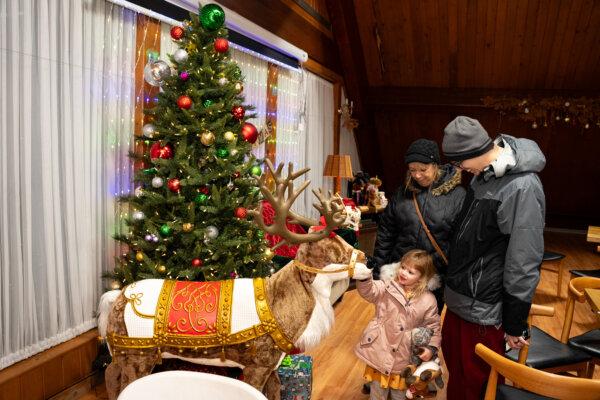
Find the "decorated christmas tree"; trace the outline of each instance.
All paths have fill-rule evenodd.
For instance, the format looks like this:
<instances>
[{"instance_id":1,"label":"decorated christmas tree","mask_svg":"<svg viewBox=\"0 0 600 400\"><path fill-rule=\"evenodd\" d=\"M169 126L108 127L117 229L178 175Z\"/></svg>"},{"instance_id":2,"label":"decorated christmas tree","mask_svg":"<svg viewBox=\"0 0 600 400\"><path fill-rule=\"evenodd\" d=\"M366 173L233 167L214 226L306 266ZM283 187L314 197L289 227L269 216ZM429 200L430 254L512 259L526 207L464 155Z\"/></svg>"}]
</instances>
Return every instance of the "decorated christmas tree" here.
<instances>
[{"instance_id":1,"label":"decorated christmas tree","mask_svg":"<svg viewBox=\"0 0 600 400\"><path fill-rule=\"evenodd\" d=\"M247 121L249 107L244 105L243 82L240 69L229 57L227 31L224 27L225 14L218 5L210 4L201 8L198 17L194 16L181 27L173 27L170 34L179 47L170 57L171 65L163 61L149 62L144 74L147 83L161 86L156 107L145 111L153 121L144 125L143 132L149 151L142 156L132 156L144 162L146 168L138 171L135 177L136 195L121 198L130 205L130 212L125 221L130 231L115 238L128 245L129 252L120 258L113 274L115 280L123 284L146 278L165 278L191 280L219 280L232 278L265 276L272 272L271 252L264 239L264 232L247 216L247 210L256 207L261 198L255 177L262 174L260 162L251 153L251 148L257 137L257 129Z\"/></svg>"}]
</instances>

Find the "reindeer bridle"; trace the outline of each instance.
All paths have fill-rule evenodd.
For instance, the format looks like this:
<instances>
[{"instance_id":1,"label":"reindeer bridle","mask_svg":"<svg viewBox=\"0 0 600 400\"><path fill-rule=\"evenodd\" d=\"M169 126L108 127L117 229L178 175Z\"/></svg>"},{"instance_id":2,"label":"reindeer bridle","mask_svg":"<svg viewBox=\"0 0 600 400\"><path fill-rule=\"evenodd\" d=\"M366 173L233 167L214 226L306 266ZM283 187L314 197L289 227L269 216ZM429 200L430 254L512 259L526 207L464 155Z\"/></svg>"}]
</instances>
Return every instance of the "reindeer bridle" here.
<instances>
[{"instance_id":1,"label":"reindeer bridle","mask_svg":"<svg viewBox=\"0 0 600 400\"><path fill-rule=\"evenodd\" d=\"M319 274L330 274L348 271L349 278L352 278L354 274L355 266L359 253L363 253L360 251L355 249L352 253L350 261L345 267L340 268L333 270L325 270L317 268L312 267L304 264L296 260L293 260L293 265L301 270L312 273Z\"/></svg>"}]
</instances>

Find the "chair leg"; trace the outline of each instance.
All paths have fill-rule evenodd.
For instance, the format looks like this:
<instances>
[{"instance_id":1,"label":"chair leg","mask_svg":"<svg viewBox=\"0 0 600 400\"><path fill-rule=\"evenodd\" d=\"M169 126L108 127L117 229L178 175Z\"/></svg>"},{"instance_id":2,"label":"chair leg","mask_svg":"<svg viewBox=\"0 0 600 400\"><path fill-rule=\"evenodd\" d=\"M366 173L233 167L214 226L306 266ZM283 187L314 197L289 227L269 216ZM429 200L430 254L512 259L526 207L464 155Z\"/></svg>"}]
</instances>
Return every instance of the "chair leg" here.
<instances>
[{"instance_id":1,"label":"chair leg","mask_svg":"<svg viewBox=\"0 0 600 400\"><path fill-rule=\"evenodd\" d=\"M563 274L563 264L562 260L561 260L558 265L557 272L558 276L557 281L557 297L561 297L562 280Z\"/></svg>"}]
</instances>

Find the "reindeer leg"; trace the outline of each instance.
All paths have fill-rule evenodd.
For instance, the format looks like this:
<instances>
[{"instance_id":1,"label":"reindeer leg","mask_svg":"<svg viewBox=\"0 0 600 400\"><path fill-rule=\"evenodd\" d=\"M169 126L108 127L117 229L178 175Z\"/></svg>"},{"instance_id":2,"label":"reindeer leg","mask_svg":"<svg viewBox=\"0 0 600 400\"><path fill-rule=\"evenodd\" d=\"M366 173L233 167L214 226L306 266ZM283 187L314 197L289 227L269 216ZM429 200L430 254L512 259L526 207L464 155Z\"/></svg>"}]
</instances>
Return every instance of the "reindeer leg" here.
<instances>
[{"instance_id":1,"label":"reindeer leg","mask_svg":"<svg viewBox=\"0 0 600 400\"><path fill-rule=\"evenodd\" d=\"M126 386L135 380L150 374L158 361L157 353L155 352L138 354L131 352L119 357L118 363L120 364L121 370L120 388L119 392L123 390Z\"/></svg>"},{"instance_id":2,"label":"reindeer leg","mask_svg":"<svg viewBox=\"0 0 600 400\"><path fill-rule=\"evenodd\" d=\"M109 400L116 400L119 393L121 389L121 367L117 363L113 361L107 366L105 373L105 383Z\"/></svg>"},{"instance_id":3,"label":"reindeer leg","mask_svg":"<svg viewBox=\"0 0 600 400\"><path fill-rule=\"evenodd\" d=\"M244 381L257 389L262 392L265 385L269 376L273 370L272 366L247 365L243 370ZM269 398L269 400L275 400L270 398Z\"/></svg>"},{"instance_id":4,"label":"reindeer leg","mask_svg":"<svg viewBox=\"0 0 600 400\"><path fill-rule=\"evenodd\" d=\"M269 376L264 387L264 392L266 397L270 400L280 400L281 390L281 383L277 371L273 370Z\"/></svg>"}]
</instances>

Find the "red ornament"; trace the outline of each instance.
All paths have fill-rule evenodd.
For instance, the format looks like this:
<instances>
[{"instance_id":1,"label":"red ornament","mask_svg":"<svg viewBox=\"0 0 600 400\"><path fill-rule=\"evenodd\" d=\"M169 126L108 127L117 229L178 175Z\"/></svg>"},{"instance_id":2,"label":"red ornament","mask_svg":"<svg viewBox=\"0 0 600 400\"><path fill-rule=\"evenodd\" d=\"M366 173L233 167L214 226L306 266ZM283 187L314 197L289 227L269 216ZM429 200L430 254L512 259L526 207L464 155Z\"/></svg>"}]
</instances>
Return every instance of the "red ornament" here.
<instances>
[{"instance_id":1,"label":"red ornament","mask_svg":"<svg viewBox=\"0 0 600 400\"><path fill-rule=\"evenodd\" d=\"M243 107L241 106L234 106L231 111L232 115L237 119L240 120L244 117L245 113L245 111Z\"/></svg>"},{"instance_id":2,"label":"red ornament","mask_svg":"<svg viewBox=\"0 0 600 400\"><path fill-rule=\"evenodd\" d=\"M209 186L203 186L198 189L199 192L207 195L211 192L210 191L208 187Z\"/></svg>"},{"instance_id":3,"label":"red ornament","mask_svg":"<svg viewBox=\"0 0 600 400\"><path fill-rule=\"evenodd\" d=\"M243 207L239 207L235 209L234 212L235 217L241 219L245 219L247 215L247 210Z\"/></svg>"},{"instance_id":4,"label":"red ornament","mask_svg":"<svg viewBox=\"0 0 600 400\"><path fill-rule=\"evenodd\" d=\"M177 193L179 192L181 187L180 182L180 180L176 178L171 178L173 179L169 179L167 183L168 188L173 192Z\"/></svg>"},{"instance_id":5,"label":"red ornament","mask_svg":"<svg viewBox=\"0 0 600 400\"><path fill-rule=\"evenodd\" d=\"M186 95L183 95L178 98L177 103L178 107L182 109L190 109L192 105L192 101L190 97Z\"/></svg>"},{"instance_id":6,"label":"red ornament","mask_svg":"<svg viewBox=\"0 0 600 400\"><path fill-rule=\"evenodd\" d=\"M227 51L229 47L229 43L227 39L223 38L216 38L214 42L214 47L217 52L222 53L226 52Z\"/></svg>"},{"instance_id":7,"label":"red ornament","mask_svg":"<svg viewBox=\"0 0 600 400\"><path fill-rule=\"evenodd\" d=\"M164 159L169 159L173 157L173 151L172 147L168 144L164 145L166 146L161 146L160 142L156 142L151 146L150 151L150 158L153 159L159 158Z\"/></svg>"},{"instance_id":8,"label":"red ornament","mask_svg":"<svg viewBox=\"0 0 600 400\"><path fill-rule=\"evenodd\" d=\"M185 32L184 31L182 27L178 26L175 26L171 28L170 33L171 37L175 40L177 40L181 39L184 35Z\"/></svg>"},{"instance_id":9,"label":"red ornament","mask_svg":"<svg viewBox=\"0 0 600 400\"><path fill-rule=\"evenodd\" d=\"M237 171L233 174L232 175L233 179L236 179L240 177L240 173L241 172Z\"/></svg>"},{"instance_id":10,"label":"red ornament","mask_svg":"<svg viewBox=\"0 0 600 400\"><path fill-rule=\"evenodd\" d=\"M253 144L257 139L258 137L258 131L256 127L252 124L250 123L244 123L241 130L241 134L244 140L248 142Z\"/></svg>"},{"instance_id":11,"label":"red ornament","mask_svg":"<svg viewBox=\"0 0 600 400\"><path fill-rule=\"evenodd\" d=\"M203 265L203 264L202 260L198 258L194 258L192 261L192 266L195 267L199 267Z\"/></svg>"}]
</instances>

